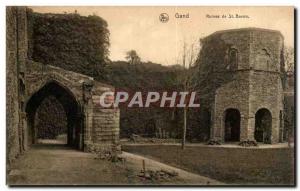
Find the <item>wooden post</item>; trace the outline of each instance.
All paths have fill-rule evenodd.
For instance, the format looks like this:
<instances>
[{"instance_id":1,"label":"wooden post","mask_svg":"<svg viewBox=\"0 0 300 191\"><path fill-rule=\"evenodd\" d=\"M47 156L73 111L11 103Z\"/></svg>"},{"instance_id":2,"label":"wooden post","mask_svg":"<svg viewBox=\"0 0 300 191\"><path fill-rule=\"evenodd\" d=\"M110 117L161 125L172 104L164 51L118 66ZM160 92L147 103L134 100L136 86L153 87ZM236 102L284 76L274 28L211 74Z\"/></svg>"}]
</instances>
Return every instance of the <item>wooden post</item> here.
<instances>
[{"instance_id":1,"label":"wooden post","mask_svg":"<svg viewBox=\"0 0 300 191\"><path fill-rule=\"evenodd\" d=\"M183 128L182 143L182 149L186 148L185 147L186 137L186 132L187 118L187 107L184 107L184 123Z\"/></svg>"},{"instance_id":2,"label":"wooden post","mask_svg":"<svg viewBox=\"0 0 300 191\"><path fill-rule=\"evenodd\" d=\"M145 164L145 160L143 158L142 163L142 165L144 176L146 172Z\"/></svg>"},{"instance_id":3,"label":"wooden post","mask_svg":"<svg viewBox=\"0 0 300 191\"><path fill-rule=\"evenodd\" d=\"M290 138L291 140L289 133L289 131L287 131L288 145L288 147L291 147L291 141Z\"/></svg>"}]
</instances>

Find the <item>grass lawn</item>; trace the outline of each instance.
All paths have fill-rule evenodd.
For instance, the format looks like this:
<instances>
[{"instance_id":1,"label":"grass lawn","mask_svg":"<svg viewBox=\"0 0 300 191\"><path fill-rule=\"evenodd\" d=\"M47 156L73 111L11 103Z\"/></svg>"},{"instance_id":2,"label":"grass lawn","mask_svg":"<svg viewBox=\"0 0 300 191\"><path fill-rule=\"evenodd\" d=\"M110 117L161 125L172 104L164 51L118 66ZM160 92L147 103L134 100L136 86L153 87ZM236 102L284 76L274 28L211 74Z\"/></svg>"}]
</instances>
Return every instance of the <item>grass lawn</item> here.
<instances>
[{"instance_id":1,"label":"grass lawn","mask_svg":"<svg viewBox=\"0 0 300 191\"><path fill-rule=\"evenodd\" d=\"M266 148L262 149L256 148L230 148L207 146L186 146L185 150L181 150L180 145L136 145L123 145L122 150L133 153L139 154L159 161L177 167L205 176L216 179L223 182L231 184L264 185L294 185L294 152L293 148Z\"/></svg>"}]
</instances>

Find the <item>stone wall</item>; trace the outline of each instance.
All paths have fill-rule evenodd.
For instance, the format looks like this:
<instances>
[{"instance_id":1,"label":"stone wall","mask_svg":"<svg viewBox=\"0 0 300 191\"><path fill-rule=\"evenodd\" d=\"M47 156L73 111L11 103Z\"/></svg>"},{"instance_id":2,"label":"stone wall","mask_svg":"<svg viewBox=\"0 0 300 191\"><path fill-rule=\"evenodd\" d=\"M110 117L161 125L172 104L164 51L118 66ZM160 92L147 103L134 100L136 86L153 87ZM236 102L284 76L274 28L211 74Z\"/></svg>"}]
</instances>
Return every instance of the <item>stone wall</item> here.
<instances>
[{"instance_id":1,"label":"stone wall","mask_svg":"<svg viewBox=\"0 0 300 191\"><path fill-rule=\"evenodd\" d=\"M101 150L113 149L111 148L119 143L119 108L111 109L101 108L97 102L94 102L100 95L106 91L114 91L113 87L96 81L91 77L73 72L64 70L58 67L48 65L44 65L40 63L29 61L28 64L28 72L26 75L26 82L28 85L27 91L30 96L26 98L26 103L29 103L33 95L37 94L40 90L48 84L55 82L64 89L75 99L78 119L77 118L73 125L75 129L80 129L79 135L74 138L76 143L75 142L77 148L82 149L88 152L97 152ZM62 102L63 106L65 101Z\"/></svg>"},{"instance_id":2,"label":"stone wall","mask_svg":"<svg viewBox=\"0 0 300 191\"><path fill-rule=\"evenodd\" d=\"M6 48L7 46L6 55L6 61L7 65L6 74L7 78L6 91L7 103L6 107L7 113L6 119L7 119L7 151L8 163L12 160L25 149L24 144L24 129L26 126L25 122L24 105L24 101L26 85L24 81L25 66L27 53L27 32L26 7L7 7L6 10L7 15L6 18Z\"/></svg>"},{"instance_id":3,"label":"stone wall","mask_svg":"<svg viewBox=\"0 0 300 191\"><path fill-rule=\"evenodd\" d=\"M18 92L18 85L17 54L17 27L16 23L17 23L16 9L12 7L7 7L7 12L6 21L7 25L6 32L6 39L7 37L6 44L7 49L6 52L6 59L7 67L6 74L7 78L6 85L6 98L7 104L6 102L7 137L7 158L9 163L11 159L15 158L20 151L19 145L18 134L19 113Z\"/></svg>"},{"instance_id":4,"label":"stone wall","mask_svg":"<svg viewBox=\"0 0 300 191\"><path fill-rule=\"evenodd\" d=\"M107 91L114 91L114 87L100 83L95 81L94 84L95 88L92 91L92 100L86 108L88 111L89 109L87 120L87 126L93 127L88 131L86 131L85 140L86 138L84 149L90 152L100 152L104 150L111 150L114 146L118 147L119 143L119 125L120 112L118 108L104 108L99 105L99 99L101 94ZM90 128L85 128L87 130Z\"/></svg>"},{"instance_id":5,"label":"stone wall","mask_svg":"<svg viewBox=\"0 0 300 191\"><path fill-rule=\"evenodd\" d=\"M59 68L51 65L51 63L40 63L30 60L32 52L32 50L28 50L29 42L28 36L33 36L31 26L27 21L27 14L29 10L25 7L7 7L7 15L6 19L7 23L6 43L7 47L6 55L7 69L7 103L6 107L7 113L7 156L8 166L17 156L28 148L32 143L35 143L36 136L35 127L36 125L34 121L36 112L41 103L49 96L55 96L62 105L67 115L68 139L73 139L70 141L76 141L76 148L87 151L95 151L100 148L111 149L119 142L119 109L102 109L97 105L93 104L92 99L94 96L98 96L104 91L114 91L113 87L97 82L92 77ZM76 138L68 135L76 133ZM62 91L61 93L56 91Z\"/></svg>"},{"instance_id":6,"label":"stone wall","mask_svg":"<svg viewBox=\"0 0 300 191\"><path fill-rule=\"evenodd\" d=\"M241 120L240 125L240 141L250 140L254 140L255 114L259 109L264 108L268 109L272 115L272 142L278 142L281 138L282 134L280 132L283 128L279 115L283 108L282 85L282 60L283 38L279 32L270 30L254 28L247 28L243 29L238 29L216 32L209 36L201 40L202 46L199 63L199 92L202 109L210 113L210 119L202 119L210 123L202 124L205 129L209 125L211 138L224 141L224 121L226 109L237 109L240 113Z\"/></svg>"},{"instance_id":7,"label":"stone wall","mask_svg":"<svg viewBox=\"0 0 300 191\"><path fill-rule=\"evenodd\" d=\"M249 100L250 105L249 110L249 116L251 120L248 127L249 134L253 134L254 131L255 117L256 112L260 109L265 108L269 110L272 116L272 128L273 142L277 142L281 139L279 133L280 127L283 128L279 121L284 119L280 118L280 112L283 112L283 98L282 94L283 92L281 84L281 79L278 73L270 73L259 71L255 71L251 77L250 88L251 86Z\"/></svg>"},{"instance_id":8,"label":"stone wall","mask_svg":"<svg viewBox=\"0 0 300 191\"><path fill-rule=\"evenodd\" d=\"M283 113L283 93L282 82L283 67L284 69L282 53L283 49L283 37L279 32L275 31L259 31L253 30L251 37L252 36L250 50L251 48L250 61L250 68L255 68L250 74L250 88L249 101L250 105L249 110L250 119L248 128L249 134L253 134L254 130L255 118L255 114L259 109L264 108L268 109L271 113L272 117L272 142L276 143L277 142L282 141L283 132L283 114L280 117L280 113ZM259 59L262 50L267 51L267 59ZM265 68L261 69L261 65L265 65Z\"/></svg>"},{"instance_id":9,"label":"stone wall","mask_svg":"<svg viewBox=\"0 0 300 191\"><path fill-rule=\"evenodd\" d=\"M214 136L217 137L224 138L224 123L225 111L232 108L234 109L238 109L240 113L241 119L240 140L244 140L248 138L247 135L247 129L242 127L247 127L247 119L249 118L248 114L249 106L249 102L248 98L249 94L249 81L247 80L249 75L249 71L239 71L234 73L235 77L232 81L225 84L216 90L215 100L214 117L214 121L213 125L215 133Z\"/></svg>"}]
</instances>

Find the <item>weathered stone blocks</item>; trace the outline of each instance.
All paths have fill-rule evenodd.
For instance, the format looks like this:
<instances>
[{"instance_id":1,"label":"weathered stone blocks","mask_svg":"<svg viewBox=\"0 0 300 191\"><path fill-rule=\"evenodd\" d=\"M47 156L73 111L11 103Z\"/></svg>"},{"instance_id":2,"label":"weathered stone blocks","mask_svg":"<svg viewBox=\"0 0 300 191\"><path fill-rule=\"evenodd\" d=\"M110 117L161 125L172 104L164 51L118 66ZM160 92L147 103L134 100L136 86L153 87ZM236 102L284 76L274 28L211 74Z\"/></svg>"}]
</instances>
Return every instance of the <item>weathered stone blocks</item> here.
<instances>
[{"instance_id":1,"label":"weathered stone blocks","mask_svg":"<svg viewBox=\"0 0 300 191\"><path fill-rule=\"evenodd\" d=\"M38 63L30 60L30 54L34 51L29 48L30 34L31 27L27 20L27 13L28 9L25 7L7 7L7 33L6 40L7 50L6 54L7 70L7 136L8 164L29 146L35 142L36 136L33 119L39 103L48 96L53 94L58 95L54 88L61 90L63 93L59 100L64 105L68 118L68 129L69 142L76 141L76 148L82 149L89 152L94 152L104 150L120 150L119 143L119 109L107 109L103 110L92 102L92 97L101 95L101 92L108 91L114 91L113 87L96 81L92 77L62 69L51 65L51 63ZM76 137L69 136L76 133Z\"/></svg>"},{"instance_id":2,"label":"weathered stone blocks","mask_svg":"<svg viewBox=\"0 0 300 191\"><path fill-rule=\"evenodd\" d=\"M257 119L256 114L259 109L267 109L271 114L271 137L270 143L275 143L279 141L279 131L280 119L279 115L283 108L283 95L281 74L282 64L283 37L280 32L271 30L255 28L246 28L242 29L236 29L216 32L201 40L202 44L202 49L200 53L199 73L200 77L199 86L200 99L202 108L210 112L211 116L209 123L202 126L210 126L211 139L225 141L225 129L229 127L231 129L240 127L238 141L247 141L255 140L255 131L257 127ZM229 109L236 109L239 113L239 127L232 127L237 125L226 118L226 113Z\"/></svg>"}]
</instances>

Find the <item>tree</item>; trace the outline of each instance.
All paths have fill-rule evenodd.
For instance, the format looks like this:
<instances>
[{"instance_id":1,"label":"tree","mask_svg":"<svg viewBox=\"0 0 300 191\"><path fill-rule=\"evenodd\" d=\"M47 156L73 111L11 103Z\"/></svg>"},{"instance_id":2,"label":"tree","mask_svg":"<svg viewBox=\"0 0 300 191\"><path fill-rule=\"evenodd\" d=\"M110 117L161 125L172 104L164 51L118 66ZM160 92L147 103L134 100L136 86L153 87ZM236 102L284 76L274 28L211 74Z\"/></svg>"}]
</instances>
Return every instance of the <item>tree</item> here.
<instances>
[{"instance_id":1,"label":"tree","mask_svg":"<svg viewBox=\"0 0 300 191\"><path fill-rule=\"evenodd\" d=\"M190 90L191 86L191 84L190 82L192 78L192 74L193 75L189 69L190 68L191 68L195 61L196 55L196 51L194 51L194 44L191 44L190 48L188 50L186 47L186 42L184 42L183 48L182 61L182 65L184 69L183 73L182 74L183 87L184 91L186 91ZM182 149L186 148L185 147L186 138L187 124L187 114L188 110L187 106L185 106L183 115L184 115L183 121L182 138Z\"/></svg>"},{"instance_id":2,"label":"tree","mask_svg":"<svg viewBox=\"0 0 300 191\"><path fill-rule=\"evenodd\" d=\"M286 47L285 45L284 50L284 63L285 71L287 74L295 72L294 71L294 48L292 47Z\"/></svg>"},{"instance_id":3,"label":"tree","mask_svg":"<svg viewBox=\"0 0 300 191\"><path fill-rule=\"evenodd\" d=\"M283 51L284 67L284 75L283 73L284 79L284 87L285 91L289 92L290 91L294 91L294 48L292 47L287 47L285 46ZM294 106L294 96L285 95L284 100L284 126L286 131L284 136L288 141L290 144L290 138L293 138L294 134L295 123L294 120L295 115Z\"/></svg>"},{"instance_id":4,"label":"tree","mask_svg":"<svg viewBox=\"0 0 300 191\"><path fill-rule=\"evenodd\" d=\"M140 58L135 50L131 50L127 52L126 53L126 57L125 57L127 61L131 64L139 64L141 63L141 59Z\"/></svg>"}]
</instances>

